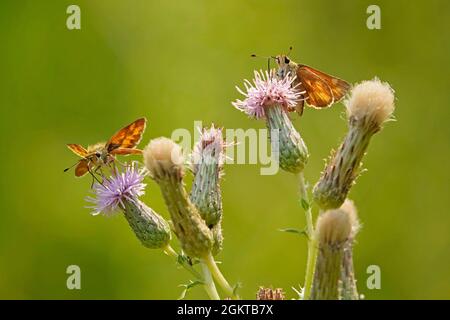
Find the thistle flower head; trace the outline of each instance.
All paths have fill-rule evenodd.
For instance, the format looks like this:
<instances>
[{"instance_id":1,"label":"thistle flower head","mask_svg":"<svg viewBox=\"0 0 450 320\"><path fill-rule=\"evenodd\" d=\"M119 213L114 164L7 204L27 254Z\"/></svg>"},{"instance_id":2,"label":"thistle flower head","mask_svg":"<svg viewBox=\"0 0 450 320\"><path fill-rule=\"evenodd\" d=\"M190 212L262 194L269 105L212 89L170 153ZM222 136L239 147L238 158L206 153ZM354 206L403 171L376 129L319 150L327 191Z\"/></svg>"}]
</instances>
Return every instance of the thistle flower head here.
<instances>
[{"instance_id":1,"label":"thistle flower head","mask_svg":"<svg viewBox=\"0 0 450 320\"><path fill-rule=\"evenodd\" d=\"M346 204L337 209L328 210L322 213L318 218L314 237L317 239L319 249L316 261L313 281L310 298L313 300L336 300L342 298L343 284L342 285L343 273L348 270L344 270L343 263L344 256L348 250L348 244L352 234L352 229L356 215L353 204L348 201Z\"/></svg>"},{"instance_id":2,"label":"thistle flower head","mask_svg":"<svg viewBox=\"0 0 450 320\"><path fill-rule=\"evenodd\" d=\"M257 300L285 300L285 296L284 292L282 288L278 288L274 289L270 288L260 287L258 291L256 296Z\"/></svg>"},{"instance_id":3,"label":"thistle flower head","mask_svg":"<svg viewBox=\"0 0 450 320\"><path fill-rule=\"evenodd\" d=\"M258 119L262 118L266 120L266 124L270 132L270 138L273 155L277 157L279 164L282 169L292 173L297 173L304 169L308 156L308 151L305 144L293 125L287 113L293 109L304 92L300 92L292 85L296 78L288 74L283 78L277 77L273 70L270 72L255 71L255 75L252 84L249 80L244 80L245 92L237 87L238 91L245 96L245 100L237 100L232 103L234 107L252 117Z\"/></svg>"},{"instance_id":4,"label":"thistle flower head","mask_svg":"<svg viewBox=\"0 0 450 320\"><path fill-rule=\"evenodd\" d=\"M93 214L96 215L100 213L107 215L112 215L119 209L125 209L125 202L134 202L138 201L139 197L143 195L146 184L143 183L144 175L141 170L140 172L136 165L130 165L125 168L124 172L120 172L116 170L115 174L108 178L104 179L102 184L96 182L93 186L93 197L87 197L87 201L94 204L90 208L94 209Z\"/></svg>"},{"instance_id":5,"label":"thistle flower head","mask_svg":"<svg viewBox=\"0 0 450 320\"><path fill-rule=\"evenodd\" d=\"M223 132L222 128L216 128L213 123L210 128L205 128L201 129L200 134L200 139L195 145L191 157L192 171L196 174L198 170L199 164L203 163L206 161L212 162L213 160L218 167L219 171L222 169L225 162L225 155L224 151L227 146L223 138Z\"/></svg>"},{"instance_id":6,"label":"thistle flower head","mask_svg":"<svg viewBox=\"0 0 450 320\"><path fill-rule=\"evenodd\" d=\"M189 198L183 183L184 169L184 159L181 147L170 139L166 138L158 138L151 141L146 147L143 152L144 162L152 177L158 184L160 188L171 217L174 231L181 244L182 249L188 256L201 258L211 251L213 242L211 230L206 226L197 209L192 203Z\"/></svg>"},{"instance_id":7,"label":"thistle flower head","mask_svg":"<svg viewBox=\"0 0 450 320\"><path fill-rule=\"evenodd\" d=\"M393 91L387 83L383 83L377 79L365 81L353 88L350 98L346 102L349 128L346 136L337 151L333 153L320 179L314 188L313 193L314 199L322 209L338 208L342 205L360 172L361 162L366 152L372 136L381 130L383 124L392 114L394 110L394 96Z\"/></svg>"},{"instance_id":8,"label":"thistle flower head","mask_svg":"<svg viewBox=\"0 0 450 320\"><path fill-rule=\"evenodd\" d=\"M320 215L317 221L316 235L320 245L328 245L333 246L342 244L349 238L352 233L352 229L356 218L356 213L354 205L350 202L346 201L339 209L328 210Z\"/></svg>"},{"instance_id":9,"label":"thistle flower head","mask_svg":"<svg viewBox=\"0 0 450 320\"><path fill-rule=\"evenodd\" d=\"M151 140L149 144L145 148L143 152L144 160L145 165L154 179L160 179L165 176L174 174L180 178L183 176L184 172L183 165L184 159L181 147L170 139L163 137Z\"/></svg>"},{"instance_id":10,"label":"thistle flower head","mask_svg":"<svg viewBox=\"0 0 450 320\"><path fill-rule=\"evenodd\" d=\"M302 92L297 91L292 85L296 78L288 75L282 79L278 78L272 70L271 72L255 71L254 76L253 83L247 80L244 80L245 92L238 87L236 87L239 92L245 96L245 100L237 100L232 103L234 107L250 116L254 118L264 118L266 115L265 108L274 105L280 105L288 109L294 108L298 100L301 96Z\"/></svg>"},{"instance_id":11,"label":"thistle flower head","mask_svg":"<svg viewBox=\"0 0 450 320\"><path fill-rule=\"evenodd\" d=\"M220 179L223 174L223 167L225 160L225 154L224 150L226 145L223 139L221 128L217 128L212 125L209 129L205 128L202 129L200 139L194 148L191 158L192 166L192 170L195 175L191 191L190 199L197 208L201 216L205 221L206 224L210 229L219 224L222 216L222 200L220 184ZM221 240L221 230L216 230L217 239ZM218 225L218 229L222 228Z\"/></svg>"},{"instance_id":12,"label":"thistle flower head","mask_svg":"<svg viewBox=\"0 0 450 320\"><path fill-rule=\"evenodd\" d=\"M171 238L171 233L169 223L161 216L144 203L138 200L134 202L125 202L126 206L123 211L125 217L134 233L143 246L153 249L163 248L167 246Z\"/></svg>"},{"instance_id":13,"label":"thistle flower head","mask_svg":"<svg viewBox=\"0 0 450 320\"><path fill-rule=\"evenodd\" d=\"M359 119L367 118L369 121L373 122L376 127L380 127L383 123L391 117L394 110L394 92L388 83L382 82L377 78L372 79L374 80L364 81L357 85L352 89L350 97L344 102L347 109L347 113L349 117L353 117Z\"/></svg>"}]
</instances>

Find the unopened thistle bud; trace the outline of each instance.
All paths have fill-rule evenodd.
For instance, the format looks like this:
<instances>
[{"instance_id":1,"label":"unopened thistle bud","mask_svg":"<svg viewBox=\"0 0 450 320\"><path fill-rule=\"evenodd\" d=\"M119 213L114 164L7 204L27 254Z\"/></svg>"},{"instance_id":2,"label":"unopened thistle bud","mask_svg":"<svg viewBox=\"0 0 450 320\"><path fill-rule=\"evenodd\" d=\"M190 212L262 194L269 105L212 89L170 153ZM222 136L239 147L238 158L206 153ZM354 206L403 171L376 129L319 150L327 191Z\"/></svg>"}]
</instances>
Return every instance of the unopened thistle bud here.
<instances>
[{"instance_id":1,"label":"unopened thistle bud","mask_svg":"<svg viewBox=\"0 0 450 320\"><path fill-rule=\"evenodd\" d=\"M145 164L152 177L159 185L169 211L174 228L174 231L181 244L182 249L191 257L202 258L210 253L213 243L211 230L206 225L199 213L197 209L190 200L183 184L184 168L183 163L184 161L181 147L171 140L166 138L159 138L151 141L143 151Z\"/></svg>"},{"instance_id":2,"label":"unopened thistle bud","mask_svg":"<svg viewBox=\"0 0 450 320\"><path fill-rule=\"evenodd\" d=\"M257 300L285 300L285 296L283 290L284 289L278 288L275 289L269 288L260 287L258 291L256 296Z\"/></svg>"},{"instance_id":3,"label":"unopened thistle bud","mask_svg":"<svg viewBox=\"0 0 450 320\"><path fill-rule=\"evenodd\" d=\"M190 196L191 200L210 229L219 222L222 216L222 200L220 184L220 179L223 173L223 165L225 160L225 156L224 152L225 146L222 135L222 130L219 128L215 128L213 124L210 129L202 129L200 140L194 147L191 159L192 165L192 170L195 176Z\"/></svg>"},{"instance_id":4,"label":"unopened thistle bud","mask_svg":"<svg viewBox=\"0 0 450 320\"><path fill-rule=\"evenodd\" d=\"M345 245L351 235L354 217L352 213L348 211L348 207L344 206L341 208L327 211L321 214L318 219L315 234L318 247L318 253L315 268L311 296L311 300L335 300L340 299L341 273L341 268L344 255Z\"/></svg>"},{"instance_id":5,"label":"unopened thistle bud","mask_svg":"<svg viewBox=\"0 0 450 320\"><path fill-rule=\"evenodd\" d=\"M361 162L372 136L381 129L384 122L390 119L394 110L394 93L389 84L383 83L377 79L369 81L364 81L353 88L350 98L345 101L347 112L349 130L344 140L337 151L333 154L320 179L314 188L313 193L314 199L322 209L339 208L346 198L350 189L358 175Z\"/></svg>"},{"instance_id":6,"label":"unopened thistle bud","mask_svg":"<svg viewBox=\"0 0 450 320\"><path fill-rule=\"evenodd\" d=\"M356 283L356 278L354 273L353 256L353 246L355 239L356 235L360 229L360 224L357 215L357 211L354 205L353 201L347 199L342 206L342 209L350 214L350 219L352 223L352 227L350 235L344 245L344 250L342 264L341 268L340 295L342 300L358 300L359 296Z\"/></svg>"},{"instance_id":7,"label":"unopened thistle bud","mask_svg":"<svg viewBox=\"0 0 450 320\"><path fill-rule=\"evenodd\" d=\"M144 194L145 185L143 182L144 175L137 170L135 166L129 166L121 173L117 171L109 178L105 178L102 184L98 183L94 184L93 189L94 197L88 197L87 200L93 204L94 214L98 214L111 215L119 211L122 211L130 226L137 237L146 248L163 248L167 246L171 238L170 229L168 222L154 211L138 199Z\"/></svg>"},{"instance_id":8,"label":"unopened thistle bud","mask_svg":"<svg viewBox=\"0 0 450 320\"><path fill-rule=\"evenodd\" d=\"M222 134L222 129L216 128L212 125L209 129L202 129L200 140L194 147L191 159L194 176L194 180L190 196L190 200L195 205L206 224L211 231L213 236L213 245L212 252L214 256L222 250L223 243L222 226L222 198L220 184L220 180L223 174L223 167L225 160L225 144Z\"/></svg>"},{"instance_id":9,"label":"unopened thistle bud","mask_svg":"<svg viewBox=\"0 0 450 320\"><path fill-rule=\"evenodd\" d=\"M255 76L252 84L248 79L244 82L246 93L237 87L238 91L245 96L244 100L238 100L232 103L234 107L250 116L254 118L266 120L266 124L270 132L272 148L272 152L278 152L280 167L284 170L293 173L298 173L302 171L308 159L308 150L300 135L293 125L288 114L289 110L293 110L298 100L304 92L301 92L292 87L295 77L287 76L281 80L272 72L259 72L255 71Z\"/></svg>"}]
</instances>

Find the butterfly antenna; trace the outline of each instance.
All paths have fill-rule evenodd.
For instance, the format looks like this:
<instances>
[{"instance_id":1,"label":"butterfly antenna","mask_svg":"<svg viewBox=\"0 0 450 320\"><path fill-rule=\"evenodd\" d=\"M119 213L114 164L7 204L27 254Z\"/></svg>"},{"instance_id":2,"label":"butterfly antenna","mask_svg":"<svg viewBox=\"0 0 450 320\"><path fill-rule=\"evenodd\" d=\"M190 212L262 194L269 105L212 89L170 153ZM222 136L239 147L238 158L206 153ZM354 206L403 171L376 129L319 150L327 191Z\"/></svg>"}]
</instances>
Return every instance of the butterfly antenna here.
<instances>
[{"instance_id":1,"label":"butterfly antenna","mask_svg":"<svg viewBox=\"0 0 450 320\"><path fill-rule=\"evenodd\" d=\"M270 59L268 60L272 59L276 59L276 57L274 56L260 56L255 54L251 54L252 59L253 58L257 58Z\"/></svg>"},{"instance_id":2,"label":"butterfly antenna","mask_svg":"<svg viewBox=\"0 0 450 320\"><path fill-rule=\"evenodd\" d=\"M64 168L64 172L66 172L72 168L80 162L78 160L76 163L69 167L65 169Z\"/></svg>"},{"instance_id":3,"label":"butterfly antenna","mask_svg":"<svg viewBox=\"0 0 450 320\"><path fill-rule=\"evenodd\" d=\"M259 56L255 54L251 54L251 57L254 58L262 58L267 59L268 72L270 73L271 68L270 64L270 60L273 59L275 60L277 58L274 56Z\"/></svg>"},{"instance_id":4,"label":"butterfly antenna","mask_svg":"<svg viewBox=\"0 0 450 320\"><path fill-rule=\"evenodd\" d=\"M290 56L291 53L293 48L291 45L289 48L288 54L287 52L287 56Z\"/></svg>"}]
</instances>

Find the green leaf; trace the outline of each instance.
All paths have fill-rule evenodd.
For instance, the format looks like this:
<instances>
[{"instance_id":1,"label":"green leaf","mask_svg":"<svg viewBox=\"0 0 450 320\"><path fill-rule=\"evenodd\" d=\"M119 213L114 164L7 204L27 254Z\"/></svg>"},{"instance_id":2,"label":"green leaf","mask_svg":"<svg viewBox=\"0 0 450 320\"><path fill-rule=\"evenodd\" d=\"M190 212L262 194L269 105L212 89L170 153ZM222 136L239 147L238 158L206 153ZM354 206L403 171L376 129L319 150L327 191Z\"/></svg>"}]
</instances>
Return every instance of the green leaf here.
<instances>
[{"instance_id":1,"label":"green leaf","mask_svg":"<svg viewBox=\"0 0 450 320\"><path fill-rule=\"evenodd\" d=\"M180 253L177 258L177 262L181 265L188 264L190 264L190 260L188 256L187 256L182 253Z\"/></svg>"},{"instance_id":2,"label":"green leaf","mask_svg":"<svg viewBox=\"0 0 450 320\"><path fill-rule=\"evenodd\" d=\"M179 300L180 300L184 299L188 291L194 287L199 285L203 285L203 282L198 280L195 281L189 280L189 283L187 284L182 284L178 286L184 288L178 299Z\"/></svg>"},{"instance_id":3,"label":"green leaf","mask_svg":"<svg viewBox=\"0 0 450 320\"><path fill-rule=\"evenodd\" d=\"M301 230L296 228L281 228L283 229L279 229L279 231L284 232L297 234L301 236L303 235L307 237L308 237L308 235L306 229Z\"/></svg>"},{"instance_id":4,"label":"green leaf","mask_svg":"<svg viewBox=\"0 0 450 320\"><path fill-rule=\"evenodd\" d=\"M300 203L302 207L305 211L308 211L310 208L311 207L309 202L306 199L302 198L301 200L300 198Z\"/></svg>"}]
</instances>

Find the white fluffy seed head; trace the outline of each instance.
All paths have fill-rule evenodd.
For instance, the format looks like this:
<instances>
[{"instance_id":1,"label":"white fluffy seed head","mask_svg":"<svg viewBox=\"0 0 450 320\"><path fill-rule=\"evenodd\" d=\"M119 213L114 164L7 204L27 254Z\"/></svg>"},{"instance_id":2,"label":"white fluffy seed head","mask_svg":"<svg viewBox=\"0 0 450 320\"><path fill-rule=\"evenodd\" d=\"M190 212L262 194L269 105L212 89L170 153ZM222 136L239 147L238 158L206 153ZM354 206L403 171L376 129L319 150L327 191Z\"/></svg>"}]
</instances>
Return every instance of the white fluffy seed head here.
<instances>
[{"instance_id":1,"label":"white fluffy seed head","mask_svg":"<svg viewBox=\"0 0 450 320\"><path fill-rule=\"evenodd\" d=\"M352 227L351 230L351 235L349 236L353 237L358 233L361 227L361 225L358 218L357 209L352 200L348 199L346 199L344 203L342 205L340 209L346 212L349 216L350 222Z\"/></svg>"},{"instance_id":2,"label":"white fluffy seed head","mask_svg":"<svg viewBox=\"0 0 450 320\"><path fill-rule=\"evenodd\" d=\"M320 215L317 221L316 232L316 236L320 245L339 245L346 241L350 236L354 234L354 226L359 225L357 217L356 209L352 201L346 200L340 208L326 211Z\"/></svg>"},{"instance_id":3,"label":"white fluffy seed head","mask_svg":"<svg viewBox=\"0 0 450 320\"><path fill-rule=\"evenodd\" d=\"M374 80L364 81L356 85L352 90L349 98L345 102L348 116L358 119L362 119L366 117L376 125L379 127L387 120L391 117L395 108L394 103L394 91L387 82L382 82L377 78L372 79Z\"/></svg>"},{"instance_id":4,"label":"white fluffy seed head","mask_svg":"<svg viewBox=\"0 0 450 320\"><path fill-rule=\"evenodd\" d=\"M158 179L170 175L175 174L179 176L183 176L183 167L184 159L181 147L170 139L162 137L151 140L145 148L143 152L144 162L152 177Z\"/></svg>"}]
</instances>

